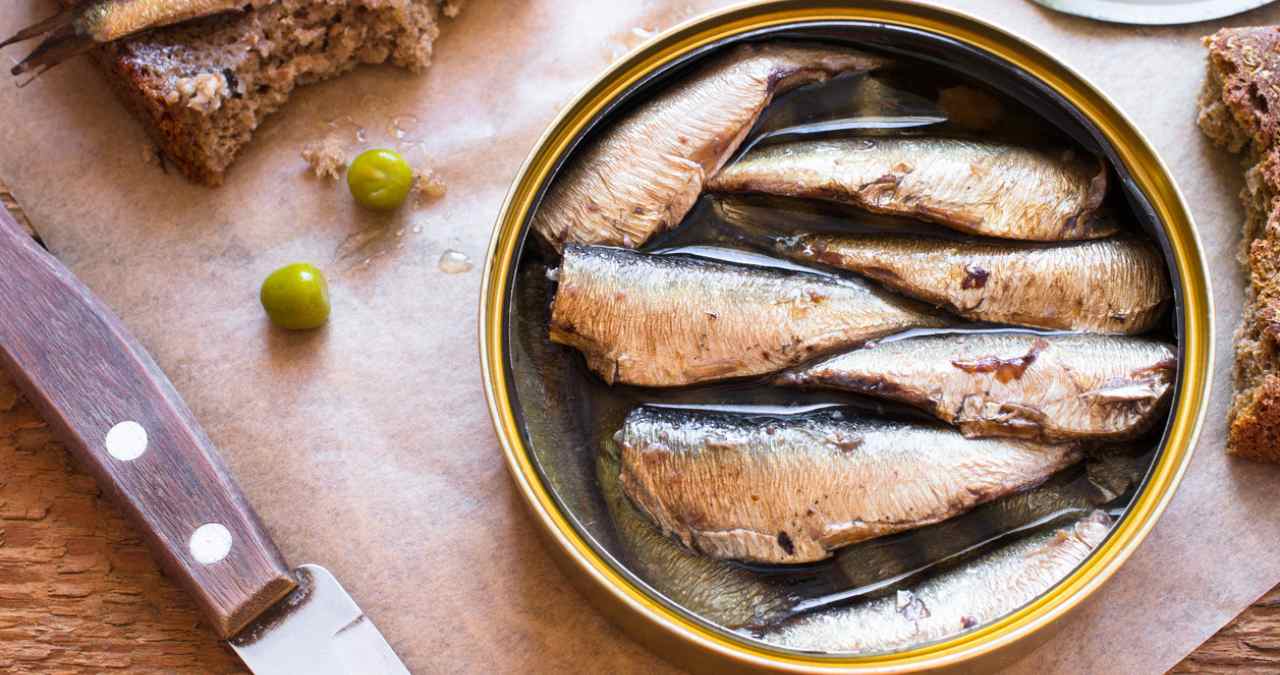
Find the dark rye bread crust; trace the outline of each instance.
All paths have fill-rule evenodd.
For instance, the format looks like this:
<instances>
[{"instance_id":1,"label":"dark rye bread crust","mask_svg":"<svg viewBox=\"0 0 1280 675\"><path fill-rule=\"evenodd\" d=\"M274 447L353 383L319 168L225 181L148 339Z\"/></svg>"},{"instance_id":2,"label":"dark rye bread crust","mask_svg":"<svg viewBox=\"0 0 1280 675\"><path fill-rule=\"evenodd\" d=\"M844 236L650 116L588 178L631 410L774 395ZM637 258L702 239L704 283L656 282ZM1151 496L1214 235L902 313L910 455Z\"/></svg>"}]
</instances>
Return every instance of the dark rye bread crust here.
<instances>
[{"instance_id":1,"label":"dark rye bread crust","mask_svg":"<svg viewBox=\"0 0 1280 675\"><path fill-rule=\"evenodd\" d=\"M337 76L362 63L389 63L418 72L429 66L441 19L456 15L460 0L277 0L244 12L217 16L150 32L98 48L93 54L120 100L142 124L163 157L191 180L210 186L221 185L226 170L265 118L283 106L295 87Z\"/></svg>"},{"instance_id":2,"label":"dark rye bread crust","mask_svg":"<svg viewBox=\"0 0 1280 675\"><path fill-rule=\"evenodd\" d=\"M1199 125L1206 135L1232 152L1244 152L1246 184L1240 195L1246 211L1240 260L1247 266L1249 281L1242 320L1236 334L1235 393L1230 412L1228 451L1234 455L1280 463L1280 242L1280 144L1276 143L1280 126L1280 26L1225 29L1204 40L1209 50L1208 78L1200 102Z\"/></svg>"}]
</instances>

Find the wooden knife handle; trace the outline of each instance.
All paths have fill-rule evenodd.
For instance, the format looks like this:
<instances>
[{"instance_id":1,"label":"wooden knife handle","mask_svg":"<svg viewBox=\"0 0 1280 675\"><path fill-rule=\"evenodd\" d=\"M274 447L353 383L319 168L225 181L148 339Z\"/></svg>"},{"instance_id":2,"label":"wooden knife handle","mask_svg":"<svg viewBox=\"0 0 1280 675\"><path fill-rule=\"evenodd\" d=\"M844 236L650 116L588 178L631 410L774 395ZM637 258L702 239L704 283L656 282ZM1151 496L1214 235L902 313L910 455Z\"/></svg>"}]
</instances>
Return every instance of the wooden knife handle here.
<instances>
[{"instance_id":1,"label":"wooden knife handle","mask_svg":"<svg viewBox=\"0 0 1280 675\"><path fill-rule=\"evenodd\" d=\"M0 207L0 360L65 443L144 533L166 571L186 587L221 637L231 637L296 586L288 567L212 445L164 374L120 322L84 285L26 234L7 211Z\"/></svg>"}]
</instances>

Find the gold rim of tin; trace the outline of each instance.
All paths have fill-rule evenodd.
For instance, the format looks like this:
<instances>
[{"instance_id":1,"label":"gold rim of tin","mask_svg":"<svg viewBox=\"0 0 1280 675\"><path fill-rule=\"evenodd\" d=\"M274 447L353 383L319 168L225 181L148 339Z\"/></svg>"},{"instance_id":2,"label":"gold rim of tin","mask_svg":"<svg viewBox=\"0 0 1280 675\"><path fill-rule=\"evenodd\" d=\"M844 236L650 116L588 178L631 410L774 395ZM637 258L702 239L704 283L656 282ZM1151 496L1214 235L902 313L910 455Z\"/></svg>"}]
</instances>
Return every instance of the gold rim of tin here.
<instances>
[{"instance_id":1,"label":"gold rim of tin","mask_svg":"<svg viewBox=\"0 0 1280 675\"><path fill-rule=\"evenodd\" d=\"M513 479L540 526L554 543L550 548L595 604L649 646L661 646L690 665L796 672L859 671L869 673L897 673L953 665L992 653L1042 629L1095 592L1138 547L1167 505L1191 458L1209 396L1213 356L1211 293L1199 239L1181 193L1146 139L1111 101L1071 69L1043 51L990 24L960 12L901 0L866 0L856 3L833 0L781 0L742 4L696 18L670 30L613 65L566 108L543 135L520 170L500 212L487 256L480 305L480 354L487 402ZM1106 136L1163 223L1179 276L1184 321L1182 379L1162 453L1145 488L1105 542L1067 578L1032 603L989 625L956 638L892 654L864 656L807 655L744 642L700 624L661 603L614 568L574 528L538 476L514 413L504 355L505 305L522 230L539 189L562 154L607 104L657 67L701 47L764 28L824 21L871 21L924 30L983 50L1038 78L1086 116Z\"/></svg>"}]
</instances>

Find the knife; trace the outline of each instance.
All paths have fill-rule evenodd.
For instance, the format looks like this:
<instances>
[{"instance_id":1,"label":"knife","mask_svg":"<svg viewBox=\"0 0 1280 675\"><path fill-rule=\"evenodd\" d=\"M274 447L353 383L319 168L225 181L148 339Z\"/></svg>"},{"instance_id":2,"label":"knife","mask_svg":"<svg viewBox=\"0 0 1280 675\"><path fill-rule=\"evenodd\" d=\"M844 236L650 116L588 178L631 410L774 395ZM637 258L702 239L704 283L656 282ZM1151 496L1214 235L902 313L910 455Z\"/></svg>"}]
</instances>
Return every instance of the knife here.
<instances>
[{"instance_id":1,"label":"knife","mask_svg":"<svg viewBox=\"0 0 1280 675\"><path fill-rule=\"evenodd\" d=\"M62 440L140 530L167 574L185 587L209 623L256 675L400 675L408 672L386 641L328 570L312 565L290 569L210 441L159 367L112 313L62 265L34 241L4 208L0 208L0 362Z\"/></svg>"}]
</instances>

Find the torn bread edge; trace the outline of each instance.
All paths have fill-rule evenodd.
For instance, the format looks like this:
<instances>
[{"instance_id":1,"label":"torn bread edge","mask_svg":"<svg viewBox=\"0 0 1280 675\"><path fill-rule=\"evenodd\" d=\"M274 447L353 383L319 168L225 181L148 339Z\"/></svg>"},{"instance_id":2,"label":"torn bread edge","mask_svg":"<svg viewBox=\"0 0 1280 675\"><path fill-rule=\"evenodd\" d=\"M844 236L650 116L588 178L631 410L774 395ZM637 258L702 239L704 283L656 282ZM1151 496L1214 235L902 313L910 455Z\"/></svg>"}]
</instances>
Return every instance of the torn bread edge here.
<instances>
[{"instance_id":1,"label":"torn bread edge","mask_svg":"<svg viewBox=\"0 0 1280 675\"><path fill-rule=\"evenodd\" d=\"M1230 454L1262 461L1280 462L1280 148L1275 139L1280 126L1280 26L1223 29L1204 40L1208 52L1208 75L1199 102L1198 124L1203 132L1219 146L1242 156L1246 181L1240 195L1245 211L1241 247L1236 254L1249 277L1241 321L1235 335L1234 395L1230 405L1227 449Z\"/></svg>"}]
</instances>

